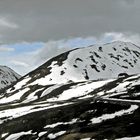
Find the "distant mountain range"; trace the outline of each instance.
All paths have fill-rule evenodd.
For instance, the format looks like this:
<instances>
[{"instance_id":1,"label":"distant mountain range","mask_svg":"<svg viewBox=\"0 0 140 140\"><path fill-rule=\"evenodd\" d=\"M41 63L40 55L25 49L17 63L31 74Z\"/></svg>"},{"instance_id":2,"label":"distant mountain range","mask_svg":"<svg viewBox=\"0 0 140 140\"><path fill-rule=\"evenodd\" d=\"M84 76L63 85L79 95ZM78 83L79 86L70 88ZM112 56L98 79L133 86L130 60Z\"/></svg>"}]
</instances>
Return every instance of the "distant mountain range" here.
<instances>
[{"instance_id":1,"label":"distant mountain range","mask_svg":"<svg viewBox=\"0 0 140 140\"><path fill-rule=\"evenodd\" d=\"M14 71L10 68L6 66L0 66L0 89L2 89L10 85L18 80L21 76Z\"/></svg>"},{"instance_id":2,"label":"distant mountain range","mask_svg":"<svg viewBox=\"0 0 140 140\"><path fill-rule=\"evenodd\" d=\"M103 45L96 45L83 48L78 48L64 53L54 57L38 68L18 80L18 82L8 88L2 93L0 95L0 140L48 140L52 139L59 140L100 140L104 139L115 140L113 139L121 140L128 139L126 140L140 139L140 83L140 76L139 72L140 64L140 48L132 43L118 41Z\"/></svg>"}]
</instances>

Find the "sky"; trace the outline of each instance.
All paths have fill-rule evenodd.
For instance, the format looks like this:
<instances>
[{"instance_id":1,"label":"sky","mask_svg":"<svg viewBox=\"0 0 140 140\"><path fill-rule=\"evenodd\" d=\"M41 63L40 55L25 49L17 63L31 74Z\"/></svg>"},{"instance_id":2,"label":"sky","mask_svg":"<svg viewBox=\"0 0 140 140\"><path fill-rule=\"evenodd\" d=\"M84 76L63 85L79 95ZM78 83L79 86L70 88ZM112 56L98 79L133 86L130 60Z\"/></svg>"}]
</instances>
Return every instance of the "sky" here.
<instances>
[{"instance_id":1,"label":"sky","mask_svg":"<svg viewBox=\"0 0 140 140\"><path fill-rule=\"evenodd\" d=\"M5 65L10 67L20 74L23 75L27 73L45 62L52 57L58 54L74 48L88 46L94 44L102 44L118 40L127 41L132 42L140 46L140 17L139 19L140 11L140 0L0 0L0 65Z\"/></svg>"}]
</instances>

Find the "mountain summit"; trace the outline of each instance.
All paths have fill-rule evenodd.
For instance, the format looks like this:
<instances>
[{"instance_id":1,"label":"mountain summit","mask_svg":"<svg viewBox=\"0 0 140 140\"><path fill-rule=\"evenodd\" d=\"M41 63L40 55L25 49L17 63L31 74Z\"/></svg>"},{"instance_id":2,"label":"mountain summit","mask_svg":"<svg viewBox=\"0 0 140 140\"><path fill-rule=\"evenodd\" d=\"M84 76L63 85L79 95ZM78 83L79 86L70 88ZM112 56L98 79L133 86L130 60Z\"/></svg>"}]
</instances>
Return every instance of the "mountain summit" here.
<instances>
[{"instance_id":1,"label":"mountain summit","mask_svg":"<svg viewBox=\"0 0 140 140\"><path fill-rule=\"evenodd\" d=\"M137 46L131 43L127 42L116 41L116 42L106 44L102 45L95 45L83 48L78 48L61 54L49 60L44 64L32 72L27 75L33 80L31 80L32 84L42 84L46 85L51 84L63 83L71 81L76 82L88 80L92 80L105 79L118 77L119 73L126 73L129 75L139 73L140 65L140 47Z\"/></svg>"},{"instance_id":2,"label":"mountain summit","mask_svg":"<svg viewBox=\"0 0 140 140\"><path fill-rule=\"evenodd\" d=\"M16 82L21 76L14 71L10 68L6 66L0 66L0 89L4 88L8 86L14 82Z\"/></svg>"}]
</instances>

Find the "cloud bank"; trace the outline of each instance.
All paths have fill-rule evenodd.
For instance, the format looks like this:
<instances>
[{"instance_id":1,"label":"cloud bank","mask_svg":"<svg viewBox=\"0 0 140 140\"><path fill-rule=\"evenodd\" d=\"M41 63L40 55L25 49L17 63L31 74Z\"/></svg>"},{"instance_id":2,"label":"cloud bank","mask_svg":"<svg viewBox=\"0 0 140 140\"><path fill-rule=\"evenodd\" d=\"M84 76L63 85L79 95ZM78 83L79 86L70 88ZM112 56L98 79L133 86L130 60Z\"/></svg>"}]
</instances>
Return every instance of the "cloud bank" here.
<instances>
[{"instance_id":1,"label":"cloud bank","mask_svg":"<svg viewBox=\"0 0 140 140\"><path fill-rule=\"evenodd\" d=\"M139 16L140 14L140 0L115 0L117 1L111 0L1 0L0 3L0 38L3 43L15 43L24 41L27 42L35 42L39 41L44 42L51 40L69 39L70 38L82 37L84 38L89 36L93 36L98 37L108 32L135 33L140 34L140 30L139 26L140 20ZM1 30L2 25L6 27Z\"/></svg>"}]
</instances>

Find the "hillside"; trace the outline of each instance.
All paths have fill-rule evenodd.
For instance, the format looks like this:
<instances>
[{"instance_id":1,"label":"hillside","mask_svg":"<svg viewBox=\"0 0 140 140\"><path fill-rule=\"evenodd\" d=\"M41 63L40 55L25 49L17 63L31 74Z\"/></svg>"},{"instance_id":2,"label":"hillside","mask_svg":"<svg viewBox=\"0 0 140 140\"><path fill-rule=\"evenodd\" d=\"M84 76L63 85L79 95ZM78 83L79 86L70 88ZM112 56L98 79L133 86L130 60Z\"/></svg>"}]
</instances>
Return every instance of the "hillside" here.
<instances>
[{"instance_id":1,"label":"hillside","mask_svg":"<svg viewBox=\"0 0 140 140\"><path fill-rule=\"evenodd\" d=\"M1 139L11 140L21 139L26 140L31 139L35 140L38 139L42 140L46 139L74 140L86 138L90 139L91 138L99 140L102 139L117 139L125 137L138 138L140 137L140 131L139 127L140 123L140 111L139 107L140 103L140 93L139 95L140 87L140 75L135 75L125 78L113 79L109 80L97 81L91 81L76 83L71 83L65 84L44 86L40 87L36 90L31 93L29 92L29 88L25 88L18 92L19 93L6 94L5 97L0 99L1 106L0 107L0 129Z\"/></svg>"},{"instance_id":2,"label":"hillside","mask_svg":"<svg viewBox=\"0 0 140 140\"><path fill-rule=\"evenodd\" d=\"M139 72L140 60L140 51L138 47L131 43L121 42L114 42L100 46L96 45L85 48L78 48L64 53L54 57L38 68L23 77L14 85L5 90L0 96L0 140L48 140L52 139L61 140L89 140L93 139L98 140L106 139L113 140L115 139L120 140L133 140L140 139L140 128L139 130L140 122L140 76ZM127 73L120 76L119 73ZM90 67L95 64L96 68Z\"/></svg>"}]
</instances>

